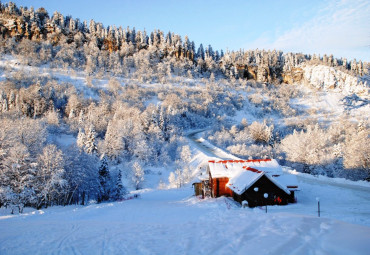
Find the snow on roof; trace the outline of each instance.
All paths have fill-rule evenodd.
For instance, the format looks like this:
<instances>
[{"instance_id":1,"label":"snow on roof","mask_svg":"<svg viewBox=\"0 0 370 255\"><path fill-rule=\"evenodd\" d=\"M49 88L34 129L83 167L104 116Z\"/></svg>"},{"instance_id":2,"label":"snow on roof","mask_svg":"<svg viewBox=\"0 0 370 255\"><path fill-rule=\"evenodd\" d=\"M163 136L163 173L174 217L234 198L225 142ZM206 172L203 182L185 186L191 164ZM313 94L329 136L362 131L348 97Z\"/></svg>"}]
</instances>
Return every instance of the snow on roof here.
<instances>
[{"instance_id":1,"label":"snow on roof","mask_svg":"<svg viewBox=\"0 0 370 255\"><path fill-rule=\"evenodd\" d=\"M240 171L240 168L248 167L259 170L259 171L263 171L271 175L281 175L283 172L281 167L275 159L259 159L255 160L209 160L209 169L213 178L227 177L229 178L233 177L236 173Z\"/></svg>"},{"instance_id":2,"label":"snow on roof","mask_svg":"<svg viewBox=\"0 0 370 255\"><path fill-rule=\"evenodd\" d=\"M283 184L282 184L278 181L277 180L277 179L272 177L268 174L265 174L266 177L272 182L286 193L289 195L291 194L290 190Z\"/></svg>"},{"instance_id":3,"label":"snow on roof","mask_svg":"<svg viewBox=\"0 0 370 255\"><path fill-rule=\"evenodd\" d=\"M285 173L277 177L275 177L276 180L283 185L288 189L292 191L294 190L298 190L298 181L295 175L289 174L285 174Z\"/></svg>"},{"instance_id":4,"label":"snow on roof","mask_svg":"<svg viewBox=\"0 0 370 255\"><path fill-rule=\"evenodd\" d=\"M282 168L279 164L275 159L267 159L263 160L248 160L246 164L247 166L258 170L263 171L271 175L279 175L283 174Z\"/></svg>"},{"instance_id":5,"label":"snow on roof","mask_svg":"<svg viewBox=\"0 0 370 255\"><path fill-rule=\"evenodd\" d=\"M209 162L209 170L211 174L212 178L229 177L231 173L230 173L224 164L216 162Z\"/></svg>"},{"instance_id":6,"label":"snow on roof","mask_svg":"<svg viewBox=\"0 0 370 255\"><path fill-rule=\"evenodd\" d=\"M248 167L243 169L245 170L239 172L234 176L230 179L227 185L229 188L239 195L243 193L248 189L257 181L264 175L272 182L281 189L288 194L290 194L290 192L285 185L280 183L274 178L262 171Z\"/></svg>"},{"instance_id":7,"label":"snow on roof","mask_svg":"<svg viewBox=\"0 0 370 255\"><path fill-rule=\"evenodd\" d=\"M239 171L235 176L230 179L227 185L231 190L240 195L251 186L259 179L264 175L264 172L258 171L253 171L245 170L243 171Z\"/></svg>"},{"instance_id":8,"label":"snow on roof","mask_svg":"<svg viewBox=\"0 0 370 255\"><path fill-rule=\"evenodd\" d=\"M193 179L193 183L199 183L203 181L208 180L209 178L206 174L202 174L202 175L197 176L194 178Z\"/></svg>"}]
</instances>

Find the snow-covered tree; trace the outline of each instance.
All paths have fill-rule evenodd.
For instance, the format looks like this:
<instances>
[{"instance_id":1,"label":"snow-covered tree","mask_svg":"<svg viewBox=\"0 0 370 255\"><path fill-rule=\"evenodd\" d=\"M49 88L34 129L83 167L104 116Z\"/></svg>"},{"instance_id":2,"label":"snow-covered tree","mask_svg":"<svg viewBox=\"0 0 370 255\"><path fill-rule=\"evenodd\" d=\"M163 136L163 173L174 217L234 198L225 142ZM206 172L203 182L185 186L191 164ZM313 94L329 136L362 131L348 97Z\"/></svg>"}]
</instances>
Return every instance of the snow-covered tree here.
<instances>
[{"instance_id":1,"label":"snow-covered tree","mask_svg":"<svg viewBox=\"0 0 370 255\"><path fill-rule=\"evenodd\" d=\"M123 137L123 133L121 129L120 128L120 121L110 121L108 125L107 131L105 135L104 142L104 146L103 151L110 159L115 161L119 161L119 157L123 154L124 146L125 146Z\"/></svg>"},{"instance_id":2,"label":"snow-covered tree","mask_svg":"<svg viewBox=\"0 0 370 255\"><path fill-rule=\"evenodd\" d=\"M113 187L111 198L114 200L119 200L123 198L127 193L127 192L125 188L122 183L122 173L121 169L119 169L117 177L114 188Z\"/></svg>"},{"instance_id":3,"label":"snow-covered tree","mask_svg":"<svg viewBox=\"0 0 370 255\"><path fill-rule=\"evenodd\" d=\"M96 135L95 129L93 125L90 125L85 135L85 139L84 148L87 154L95 154L97 151L96 139L97 133Z\"/></svg>"},{"instance_id":4,"label":"snow-covered tree","mask_svg":"<svg viewBox=\"0 0 370 255\"><path fill-rule=\"evenodd\" d=\"M191 151L189 145L185 145L181 147L181 151L180 155L181 161L185 162L184 163L184 164L188 164L191 160L191 155L192 157Z\"/></svg>"},{"instance_id":5,"label":"snow-covered tree","mask_svg":"<svg viewBox=\"0 0 370 255\"><path fill-rule=\"evenodd\" d=\"M272 125L270 126L267 125L265 120L263 123L256 122L255 120L249 127L249 131L251 135L252 138L257 142L261 142L268 143L272 137L274 127Z\"/></svg>"},{"instance_id":6,"label":"snow-covered tree","mask_svg":"<svg viewBox=\"0 0 370 255\"><path fill-rule=\"evenodd\" d=\"M59 200L63 198L66 192L67 188L67 183L65 179L64 160L63 154L61 150L57 149L55 145L52 144L47 146L43 149L43 153L39 156L38 161L38 170L36 175L37 181L33 186L37 193L37 207L41 207L41 205L47 206L53 204L53 203L58 204Z\"/></svg>"},{"instance_id":7,"label":"snow-covered tree","mask_svg":"<svg viewBox=\"0 0 370 255\"><path fill-rule=\"evenodd\" d=\"M3 165L3 169L0 169L0 183L2 188L6 188L6 202L14 208L17 207L20 213L22 212L24 205L30 203L34 202L35 197L33 192L33 186L35 178L35 171L33 161L27 148L25 145L18 143L14 143L4 158Z\"/></svg>"},{"instance_id":8,"label":"snow-covered tree","mask_svg":"<svg viewBox=\"0 0 370 255\"><path fill-rule=\"evenodd\" d=\"M346 136L344 147L344 166L347 168L358 168L368 170L368 174L370 175L370 145L369 147L370 141L370 136L369 129L365 127L366 128L359 128L354 132Z\"/></svg>"},{"instance_id":9,"label":"snow-covered tree","mask_svg":"<svg viewBox=\"0 0 370 255\"><path fill-rule=\"evenodd\" d=\"M65 168L66 174L66 179L68 183L69 189L68 195L66 199L66 204L75 203L85 205L89 199L98 200L99 196L99 189L100 185L99 180L99 162L96 156L87 154L76 146L72 146L65 152L66 158L66 164Z\"/></svg>"},{"instance_id":10,"label":"snow-covered tree","mask_svg":"<svg viewBox=\"0 0 370 255\"><path fill-rule=\"evenodd\" d=\"M168 179L170 187L176 187L176 177L174 173L172 172L170 172Z\"/></svg>"},{"instance_id":11,"label":"snow-covered tree","mask_svg":"<svg viewBox=\"0 0 370 255\"><path fill-rule=\"evenodd\" d=\"M77 137L76 143L79 148L84 151L85 150L85 146L86 136L82 128L79 128L79 131Z\"/></svg>"},{"instance_id":12,"label":"snow-covered tree","mask_svg":"<svg viewBox=\"0 0 370 255\"><path fill-rule=\"evenodd\" d=\"M136 161L135 161L132 166L132 171L133 175L132 176L132 180L135 186L136 190L138 190L142 188L142 185L144 181L144 172L142 167L140 163Z\"/></svg>"}]
</instances>

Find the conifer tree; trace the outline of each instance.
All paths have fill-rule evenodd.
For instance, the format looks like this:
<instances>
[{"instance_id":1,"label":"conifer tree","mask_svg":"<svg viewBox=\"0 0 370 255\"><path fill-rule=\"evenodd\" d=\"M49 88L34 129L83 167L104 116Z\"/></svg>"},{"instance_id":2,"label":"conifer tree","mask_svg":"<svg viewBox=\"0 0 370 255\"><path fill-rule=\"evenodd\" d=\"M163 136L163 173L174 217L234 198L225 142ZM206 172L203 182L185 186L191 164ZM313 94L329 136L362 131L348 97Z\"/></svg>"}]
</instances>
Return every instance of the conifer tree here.
<instances>
[{"instance_id":1,"label":"conifer tree","mask_svg":"<svg viewBox=\"0 0 370 255\"><path fill-rule=\"evenodd\" d=\"M112 194L112 199L114 200L118 200L122 199L127 192L125 188L122 183L122 172L120 168L119 170L116 181Z\"/></svg>"},{"instance_id":2,"label":"conifer tree","mask_svg":"<svg viewBox=\"0 0 370 255\"><path fill-rule=\"evenodd\" d=\"M100 193L100 198L97 200L101 201L105 201L109 200L110 188L110 181L111 181L109 172L107 158L103 155L101 159L101 163L99 169L99 173Z\"/></svg>"},{"instance_id":3,"label":"conifer tree","mask_svg":"<svg viewBox=\"0 0 370 255\"><path fill-rule=\"evenodd\" d=\"M93 125L90 125L89 129L88 130L85 135L85 141L84 145L85 151L87 154L95 154L97 151L96 139L97 133L96 135L95 129Z\"/></svg>"}]
</instances>

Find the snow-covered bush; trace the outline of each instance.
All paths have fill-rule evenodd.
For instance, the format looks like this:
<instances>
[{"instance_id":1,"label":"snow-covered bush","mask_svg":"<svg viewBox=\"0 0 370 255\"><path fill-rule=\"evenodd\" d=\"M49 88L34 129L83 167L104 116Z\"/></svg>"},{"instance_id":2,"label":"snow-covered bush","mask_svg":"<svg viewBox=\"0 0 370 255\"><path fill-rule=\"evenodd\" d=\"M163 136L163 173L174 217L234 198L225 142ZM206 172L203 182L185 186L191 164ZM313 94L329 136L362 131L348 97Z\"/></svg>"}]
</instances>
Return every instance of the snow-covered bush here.
<instances>
[{"instance_id":1,"label":"snow-covered bush","mask_svg":"<svg viewBox=\"0 0 370 255\"><path fill-rule=\"evenodd\" d=\"M251 124L248 128L250 134L252 139L257 142L268 143L272 138L274 127L273 125L268 126L266 123L265 119L262 123L256 121Z\"/></svg>"},{"instance_id":2,"label":"snow-covered bush","mask_svg":"<svg viewBox=\"0 0 370 255\"><path fill-rule=\"evenodd\" d=\"M369 128L364 127L360 127L355 130L347 135L345 141L343 150L344 166L351 169L355 168L359 168L369 172L370 166L370 137Z\"/></svg>"},{"instance_id":3,"label":"snow-covered bush","mask_svg":"<svg viewBox=\"0 0 370 255\"><path fill-rule=\"evenodd\" d=\"M281 142L280 148L286 155L286 160L293 162L299 162L308 165L322 165L327 163L334 158L330 155L332 155L331 145L329 138L324 130L317 125L313 126L315 127L309 126L306 132L302 131L300 132L294 131L293 134L286 136Z\"/></svg>"}]
</instances>

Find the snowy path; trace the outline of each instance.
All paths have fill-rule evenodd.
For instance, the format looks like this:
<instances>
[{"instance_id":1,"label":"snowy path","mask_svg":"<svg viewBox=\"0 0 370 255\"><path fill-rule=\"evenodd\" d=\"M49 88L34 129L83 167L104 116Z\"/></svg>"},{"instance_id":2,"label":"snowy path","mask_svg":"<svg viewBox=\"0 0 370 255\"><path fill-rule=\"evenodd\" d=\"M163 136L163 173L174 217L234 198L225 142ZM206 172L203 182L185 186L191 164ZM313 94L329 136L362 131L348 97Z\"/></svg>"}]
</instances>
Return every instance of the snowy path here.
<instances>
[{"instance_id":1,"label":"snowy path","mask_svg":"<svg viewBox=\"0 0 370 255\"><path fill-rule=\"evenodd\" d=\"M202 137L202 133L206 130L199 130L190 133L186 136L192 141L192 144L196 146L199 150L207 156L213 158L217 158L226 160L233 159L241 159L237 157L226 152L210 143Z\"/></svg>"}]
</instances>

